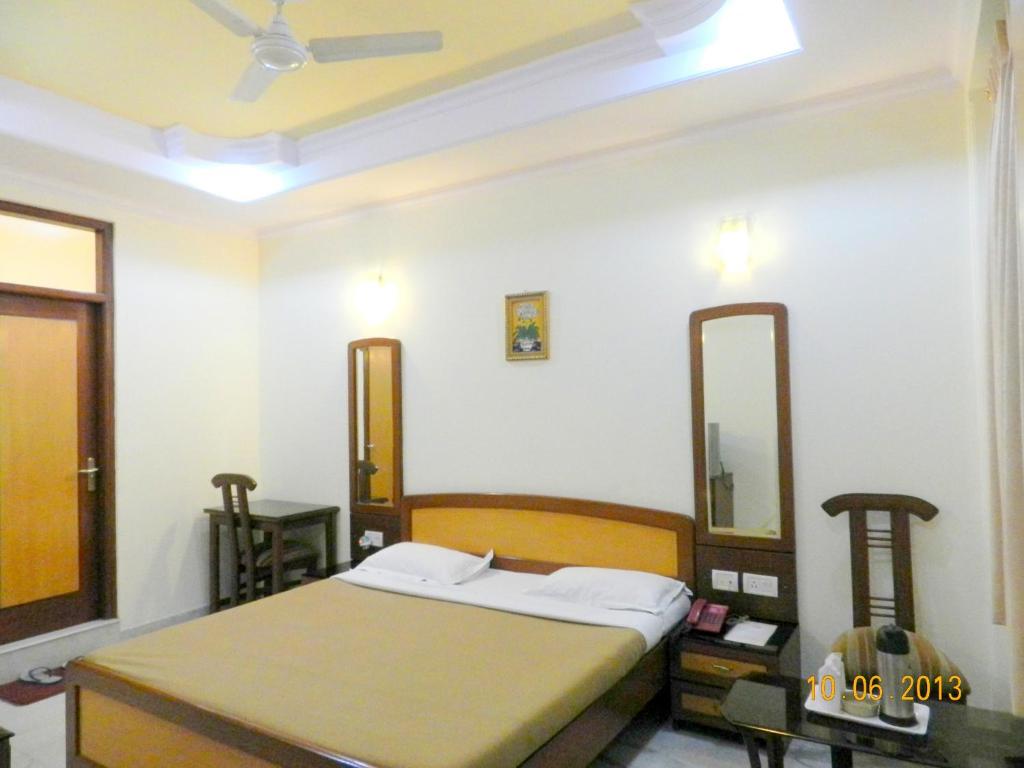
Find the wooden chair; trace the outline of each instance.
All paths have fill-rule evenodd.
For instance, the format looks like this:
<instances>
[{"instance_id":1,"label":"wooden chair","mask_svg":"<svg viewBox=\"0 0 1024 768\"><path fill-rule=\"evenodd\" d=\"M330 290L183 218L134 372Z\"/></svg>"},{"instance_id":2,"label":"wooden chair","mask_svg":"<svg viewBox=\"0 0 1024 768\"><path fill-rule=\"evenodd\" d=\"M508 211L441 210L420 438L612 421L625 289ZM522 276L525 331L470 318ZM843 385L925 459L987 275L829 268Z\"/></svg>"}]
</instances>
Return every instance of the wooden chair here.
<instances>
[{"instance_id":1,"label":"wooden chair","mask_svg":"<svg viewBox=\"0 0 1024 768\"><path fill-rule=\"evenodd\" d=\"M893 623L906 630L911 642L911 665L915 673L948 679L956 674L962 680L963 702L970 691L970 686L958 667L926 639L916 633L910 529L910 516L926 521L933 519L939 511L934 505L917 497L895 494L851 493L832 497L821 505L829 516L836 517L845 512L849 514L854 629L847 631L834 642L831 650L843 654L848 680L856 675L872 676L877 673L873 622ZM893 596L872 595L870 561L871 550L888 551L891 555ZM888 525L869 524L868 512L888 513Z\"/></svg>"},{"instance_id":2,"label":"wooden chair","mask_svg":"<svg viewBox=\"0 0 1024 768\"><path fill-rule=\"evenodd\" d=\"M223 509L232 514L235 524L227 525L228 541L229 572L231 576L231 590L230 603L233 607L241 602L248 602L270 593L266 587L261 595L258 585L272 580L272 547L269 541L255 542L247 494L258 486L253 478L242 474L222 473L211 478L213 486L222 490ZM317 568L318 554L315 549L300 541L284 540L284 571L303 569L307 571ZM245 585L244 599L241 599L243 581Z\"/></svg>"}]
</instances>

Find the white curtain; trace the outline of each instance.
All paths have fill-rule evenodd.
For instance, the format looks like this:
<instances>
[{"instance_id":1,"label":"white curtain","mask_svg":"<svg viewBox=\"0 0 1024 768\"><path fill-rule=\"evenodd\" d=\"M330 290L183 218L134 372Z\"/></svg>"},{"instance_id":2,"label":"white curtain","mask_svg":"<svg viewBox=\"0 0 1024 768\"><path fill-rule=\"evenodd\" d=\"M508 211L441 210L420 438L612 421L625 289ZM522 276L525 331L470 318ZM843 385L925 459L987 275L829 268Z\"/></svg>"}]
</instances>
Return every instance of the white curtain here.
<instances>
[{"instance_id":1,"label":"white curtain","mask_svg":"<svg viewBox=\"0 0 1024 768\"><path fill-rule=\"evenodd\" d=\"M1013 712L1024 715L1024 396L1024 290L1017 195L1015 102L1012 57L1003 50L998 54L994 118L991 147L988 242L987 247L990 373L993 473L993 541L995 621L1008 626L1011 643L1011 679Z\"/></svg>"}]
</instances>

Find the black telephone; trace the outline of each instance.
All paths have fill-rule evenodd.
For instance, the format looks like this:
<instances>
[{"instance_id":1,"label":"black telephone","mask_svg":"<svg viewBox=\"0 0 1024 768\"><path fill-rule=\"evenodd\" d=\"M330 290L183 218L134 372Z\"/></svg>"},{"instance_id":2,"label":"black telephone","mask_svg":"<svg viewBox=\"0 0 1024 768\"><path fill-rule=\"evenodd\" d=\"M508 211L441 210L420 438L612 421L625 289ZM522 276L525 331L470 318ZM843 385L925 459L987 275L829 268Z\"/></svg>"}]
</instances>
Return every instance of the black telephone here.
<instances>
[{"instance_id":1,"label":"black telephone","mask_svg":"<svg viewBox=\"0 0 1024 768\"><path fill-rule=\"evenodd\" d=\"M696 630L712 633L720 633L723 628L728 614L729 608L725 605L709 603L705 598L695 600L685 621Z\"/></svg>"}]
</instances>

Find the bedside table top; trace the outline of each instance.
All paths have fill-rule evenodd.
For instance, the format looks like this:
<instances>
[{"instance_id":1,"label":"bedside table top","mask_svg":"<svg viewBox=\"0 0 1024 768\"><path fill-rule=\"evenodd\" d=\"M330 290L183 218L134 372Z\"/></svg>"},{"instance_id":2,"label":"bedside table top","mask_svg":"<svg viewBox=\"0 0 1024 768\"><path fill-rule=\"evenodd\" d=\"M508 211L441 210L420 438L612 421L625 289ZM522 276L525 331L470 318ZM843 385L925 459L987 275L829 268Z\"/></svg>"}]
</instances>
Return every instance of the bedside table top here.
<instances>
[{"instance_id":1,"label":"bedside table top","mask_svg":"<svg viewBox=\"0 0 1024 768\"><path fill-rule=\"evenodd\" d=\"M329 514L341 512L339 507L330 505L285 501L269 499L260 499L249 501L249 510L251 518L255 521L276 522L274 521L292 522L310 517L318 517ZM221 516L225 515L224 507L222 505L203 509L204 513L216 516Z\"/></svg>"},{"instance_id":2,"label":"bedside table top","mask_svg":"<svg viewBox=\"0 0 1024 768\"><path fill-rule=\"evenodd\" d=\"M777 625L777 629L766 645L762 646L731 642L724 639L724 635L728 632L728 628L720 634L707 633L694 630L677 635L677 642L689 642L717 646L715 647L772 655L776 655L789 641L798 629L798 625L789 623L775 622L765 622Z\"/></svg>"}]
</instances>

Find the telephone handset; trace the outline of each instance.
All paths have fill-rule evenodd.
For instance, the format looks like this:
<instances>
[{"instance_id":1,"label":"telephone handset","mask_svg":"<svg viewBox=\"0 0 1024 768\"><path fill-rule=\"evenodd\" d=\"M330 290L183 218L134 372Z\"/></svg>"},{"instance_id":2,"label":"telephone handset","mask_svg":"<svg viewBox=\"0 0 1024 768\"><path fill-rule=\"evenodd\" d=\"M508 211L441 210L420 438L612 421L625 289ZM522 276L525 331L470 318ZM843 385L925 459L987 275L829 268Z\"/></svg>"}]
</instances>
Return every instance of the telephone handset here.
<instances>
[{"instance_id":1,"label":"telephone handset","mask_svg":"<svg viewBox=\"0 0 1024 768\"><path fill-rule=\"evenodd\" d=\"M695 600L685 621L696 630L712 633L720 633L723 629L729 608L725 605L709 603L704 597Z\"/></svg>"}]
</instances>

